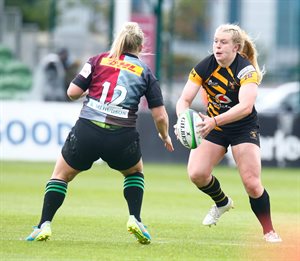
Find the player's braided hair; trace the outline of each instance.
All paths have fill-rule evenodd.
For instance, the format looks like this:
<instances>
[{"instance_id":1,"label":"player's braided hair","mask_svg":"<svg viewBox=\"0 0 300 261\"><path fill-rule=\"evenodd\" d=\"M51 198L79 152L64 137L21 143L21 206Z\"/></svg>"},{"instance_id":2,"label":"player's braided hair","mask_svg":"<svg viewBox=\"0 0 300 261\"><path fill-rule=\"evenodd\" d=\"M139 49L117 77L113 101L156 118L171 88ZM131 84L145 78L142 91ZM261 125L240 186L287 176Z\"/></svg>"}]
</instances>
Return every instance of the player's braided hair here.
<instances>
[{"instance_id":1,"label":"player's braided hair","mask_svg":"<svg viewBox=\"0 0 300 261\"><path fill-rule=\"evenodd\" d=\"M109 56L110 57L114 59L118 59L123 53L140 53L141 51L141 47L143 44L144 40L144 36L143 32L137 23L133 22L128 22L126 23L125 23L120 31L116 37L112 45Z\"/></svg>"},{"instance_id":2,"label":"player's braided hair","mask_svg":"<svg viewBox=\"0 0 300 261\"><path fill-rule=\"evenodd\" d=\"M233 42L239 45L239 47L238 51L241 55L249 60L255 68L257 72L258 76L258 82L260 83L262 80L264 74L264 70L261 70L258 64L257 59L258 54L256 48L255 44L248 34L237 25L233 24L224 24L220 26L219 26L216 31L222 30L220 31L231 33Z\"/></svg>"}]
</instances>

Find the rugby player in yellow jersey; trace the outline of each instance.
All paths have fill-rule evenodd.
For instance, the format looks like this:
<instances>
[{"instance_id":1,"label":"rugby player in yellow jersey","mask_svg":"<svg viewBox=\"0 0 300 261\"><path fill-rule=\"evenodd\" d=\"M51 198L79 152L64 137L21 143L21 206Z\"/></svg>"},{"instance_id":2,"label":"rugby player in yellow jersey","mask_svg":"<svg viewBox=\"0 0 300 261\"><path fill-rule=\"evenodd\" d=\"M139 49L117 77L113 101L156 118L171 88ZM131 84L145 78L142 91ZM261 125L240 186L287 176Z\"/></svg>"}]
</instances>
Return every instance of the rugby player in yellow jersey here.
<instances>
[{"instance_id":1,"label":"rugby player in yellow jersey","mask_svg":"<svg viewBox=\"0 0 300 261\"><path fill-rule=\"evenodd\" d=\"M257 54L255 46L245 31L235 24L223 24L216 29L213 45L213 54L207 57L195 66L190 73L189 78L176 105L177 115L190 107L197 93L204 90L207 96L207 115L199 114L204 121L198 125L198 130L203 139L198 148L191 150L188 163L188 173L191 180L200 190L209 196L215 203L203 220L203 225L209 226L216 224L221 215L233 207L233 200L224 193L217 178L212 175L213 168L222 160L230 144L235 162L245 189L249 197L251 208L262 226L264 238L267 242L279 242L283 241L274 230L271 219L269 196L261 181L261 164L260 151L259 128L257 113L254 106L258 87L262 79L263 74L257 62Z\"/></svg>"}]
</instances>

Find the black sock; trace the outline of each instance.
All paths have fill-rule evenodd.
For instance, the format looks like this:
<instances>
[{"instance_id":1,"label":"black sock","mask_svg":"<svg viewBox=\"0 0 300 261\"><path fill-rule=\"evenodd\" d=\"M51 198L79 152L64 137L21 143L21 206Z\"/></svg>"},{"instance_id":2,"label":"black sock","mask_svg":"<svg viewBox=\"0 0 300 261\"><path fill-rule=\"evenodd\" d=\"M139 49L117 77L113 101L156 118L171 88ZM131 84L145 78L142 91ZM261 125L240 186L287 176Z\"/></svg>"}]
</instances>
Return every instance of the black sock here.
<instances>
[{"instance_id":1,"label":"black sock","mask_svg":"<svg viewBox=\"0 0 300 261\"><path fill-rule=\"evenodd\" d=\"M134 174L126 176L124 180L124 187L123 193L128 205L129 213L130 215L134 215L137 220L141 222L141 218L140 215L143 198L144 188L144 175L139 172L134 173Z\"/></svg>"},{"instance_id":2,"label":"black sock","mask_svg":"<svg viewBox=\"0 0 300 261\"><path fill-rule=\"evenodd\" d=\"M261 224L263 228L263 233L265 234L273 230L274 230L273 227L271 219L270 208L270 203L269 196L266 190L264 190L263 194L258 198L255 199L250 197L249 196L251 208L252 210L255 214Z\"/></svg>"},{"instance_id":3,"label":"black sock","mask_svg":"<svg viewBox=\"0 0 300 261\"><path fill-rule=\"evenodd\" d=\"M226 205L228 202L228 198L224 193L221 188L219 182L215 176L212 176L212 179L209 184L203 187L199 188L201 191L210 196L215 203L217 207L221 207Z\"/></svg>"},{"instance_id":4,"label":"black sock","mask_svg":"<svg viewBox=\"0 0 300 261\"><path fill-rule=\"evenodd\" d=\"M53 218L55 214L58 209L62 204L65 198L65 196L67 192L67 184L65 181L57 179L50 179L48 183L46 184L42 214L41 219L38 226L39 227L46 221L52 221Z\"/></svg>"}]
</instances>

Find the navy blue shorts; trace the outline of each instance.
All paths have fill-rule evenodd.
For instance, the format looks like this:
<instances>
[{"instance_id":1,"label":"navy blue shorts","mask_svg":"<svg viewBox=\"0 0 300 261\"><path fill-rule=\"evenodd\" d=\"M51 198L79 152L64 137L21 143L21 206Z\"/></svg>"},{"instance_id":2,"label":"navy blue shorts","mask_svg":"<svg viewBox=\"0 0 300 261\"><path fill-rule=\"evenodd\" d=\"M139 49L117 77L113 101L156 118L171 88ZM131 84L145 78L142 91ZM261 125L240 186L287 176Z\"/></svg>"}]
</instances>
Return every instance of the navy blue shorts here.
<instances>
[{"instance_id":1,"label":"navy blue shorts","mask_svg":"<svg viewBox=\"0 0 300 261\"><path fill-rule=\"evenodd\" d=\"M244 127L239 129L231 130L227 130L219 131L214 129L207 135L205 139L211 142L222 146L226 148L226 151L230 144L232 146L237 145L243 143L251 143L255 144L260 147L260 137L259 126L257 125L252 125L254 126Z\"/></svg>"},{"instance_id":2,"label":"navy blue shorts","mask_svg":"<svg viewBox=\"0 0 300 261\"><path fill-rule=\"evenodd\" d=\"M141 158L141 152L139 139L139 135L136 129L131 127L127 127L116 129L105 129L100 127L88 120L80 118L70 132L66 140L62 149L62 154L66 162L73 168L81 171L90 169L93 163L100 158L108 164L112 168L118 170L125 170L137 164Z\"/></svg>"}]
</instances>

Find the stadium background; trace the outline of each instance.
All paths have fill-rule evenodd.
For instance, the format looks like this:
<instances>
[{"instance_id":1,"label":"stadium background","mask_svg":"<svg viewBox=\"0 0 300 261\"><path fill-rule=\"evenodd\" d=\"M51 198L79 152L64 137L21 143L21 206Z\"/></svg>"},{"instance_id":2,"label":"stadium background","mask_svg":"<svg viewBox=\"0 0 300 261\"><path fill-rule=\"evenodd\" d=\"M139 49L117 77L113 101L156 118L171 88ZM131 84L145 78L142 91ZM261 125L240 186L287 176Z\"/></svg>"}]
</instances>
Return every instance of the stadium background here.
<instances>
[{"instance_id":1,"label":"stadium background","mask_svg":"<svg viewBox=\"0 0 300 261\"><path fill-rule=\"evenodd\" d=\"M65 101L62 64L58 60L57 52L67 47L71 64L75 67L82 65L89 56L107 49L111 41L115 29L125 20L133 17L143 24L149 45L154 54L146 58L161 81L172 125L175 120L174 106L191 67L211 50L211 37L215 28L221 22L237 22L255 38L260 52L260 63L265 65L268 73L259 89L261 94L269 98L277 86L287 82L299 82L299 0L90 0L0 0L0 260L85 260L90 261L107 260L180 261L184 260L245 261L300 261L300 216L299 113L287 111L279 104L272 113L261 115L261 122L263 130L262 155L263 161L262 180L271 196L273 222L283 240L282 244L270 245L262 241L261 229L255 216L249 208L249 200L245 192L236 168L231 168L232 160L228 153L223 165L215 168L214 172L224 188L235 199L235 209L225 215L216 227L208 228L200 224L211 202L192 185L186 174L186 163L188 151L175 141L175 153L166 153L158 137L144 103L142 105L138 125L141 131L147 186L143 206L143 219L154 239L148 247L136 244L126 231L127 212L122 193L123 178L105 164L97 164L90 170L79 176L69 185L68 196L53 223L53 239L44 244L32 244L23 240L37 220L41 210L44 187L54 166L53 162L56 158L66 135L76 119L81 106L80 102ZM195 109L203 110L201 103L195 103ZM292 95L296 100L299 106L299 96Z\"/></svg>"},{"instance_id":2,"label":"stadium background","mask_svg":"<svg viewBox=\"0 0 300 261\"><path fill-rule=\"evenodd\" d=\"M212 1L182 0L95 0L91 1L77 0L45 0L41 1L31 0L0 0L0 88L1 110L0 124L1 144L0 160L9 160L51 161L55 159L69 129L75 121L81 106L79 102L70 103L65 99L64 88L64 77L71 79L88 57L108 49L114 33L125 20L134 20L141 24L147 36L147 51L153 54L144 57L161 82L166 104L170 115L171 133L174 139L172 127L176 120L174 107L190 69L211 50L211 41L216 25L227 22L238 23L255 39L260 53L260 64L265 65L267 73L260 89L270 90L284 83L299 81L299 24L300 2L296 0L216 0ZM261 114L260 118L262 129L262 158L264 166L300 167L300 115L283 109L280 113ZM186 162L189 152L175 141L175 152L171 154L165 152L159 141L145 103L142 103L138 124L141 135L143 153L145 162ZM68 63L74 65L73 70L65 71L61 65L57 53L65 47L69 54ZM229 151L223 163L228 165L232 165L232 158ZM194 104L194 108L201 111L203 108L200 102ZM54 73L47 70L49 63L55 68Z\"/></svg>"}]
</instances>

